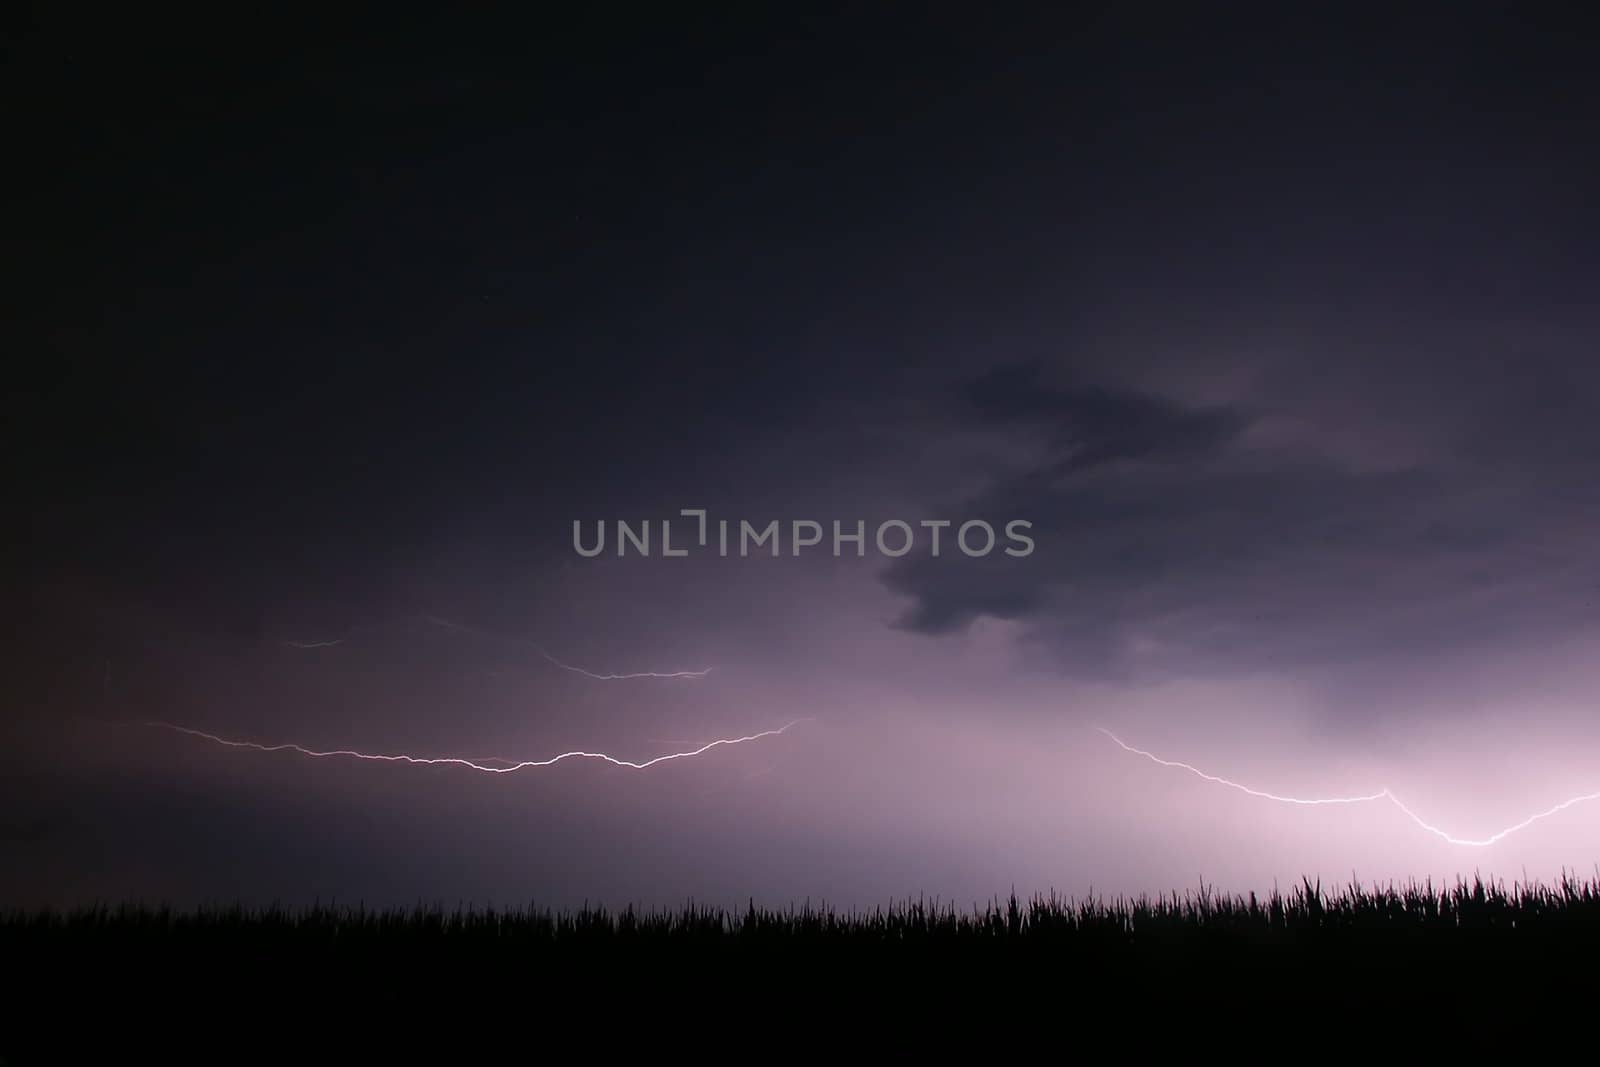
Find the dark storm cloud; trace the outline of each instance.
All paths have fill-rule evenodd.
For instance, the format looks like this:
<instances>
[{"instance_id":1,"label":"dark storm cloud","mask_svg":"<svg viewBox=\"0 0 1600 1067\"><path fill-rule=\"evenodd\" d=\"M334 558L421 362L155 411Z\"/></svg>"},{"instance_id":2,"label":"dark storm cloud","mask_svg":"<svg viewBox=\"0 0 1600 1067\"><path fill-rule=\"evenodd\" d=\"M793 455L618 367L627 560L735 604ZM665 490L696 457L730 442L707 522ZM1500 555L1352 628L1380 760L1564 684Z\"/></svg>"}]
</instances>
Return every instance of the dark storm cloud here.
<instances>
[{"instance_id":1,"label":"dark storm cloud","mask_svg":"<svg viewBox=\"0 0 1600 1067\"><path fill-rule=\"evenodd\" d=\"M1189 459L1218 450L1236 437L1248 423L1243 414L1225 409L1186 409L1143 394L1088 384L1059 388L1043 384L1037 363L997 368L969 384L966 400L980 420L990 424L1033 423L1052 431L1057 449L1065 455L1056 468L1062 473L1071 473L1122 460L1156 461Z\"/></svg>"},{"instance_id":2,"label":"dark storm cloud","mask_svg":"<svg viewBox=\"0 0 1600 1067\"><path fill-rule=\"evenodd\" d=\"M1025 469L998 479L964 506L966 514L1032 520L1038 548L1027 558L907 557L885 572L886 585L912 599L899 625L933 635L962 629L981 616L1020 620L1062 669L1084 676L1126 677L1331 668L1363 660L1459 651L1487 642L1528 642L1584 622L1599 569L1579 530L1596 515L1595 493L1576 483L1557 493L1532 479L1486 477L1480 465L1457 462L1368 469L1347 465L1310 447L1259 449L1240 436L1251 420L1239 410L1194 411L1166 401L1107 388L1053 389L1029 370L980 378L967 392L973 419L985 424L1051 422L1058 429ZM1484 436L1477 444L1509 463L1515 441ZM1581 427L1556 421L1550 436L1582 435Z\"/></svg>"}]
</instances>

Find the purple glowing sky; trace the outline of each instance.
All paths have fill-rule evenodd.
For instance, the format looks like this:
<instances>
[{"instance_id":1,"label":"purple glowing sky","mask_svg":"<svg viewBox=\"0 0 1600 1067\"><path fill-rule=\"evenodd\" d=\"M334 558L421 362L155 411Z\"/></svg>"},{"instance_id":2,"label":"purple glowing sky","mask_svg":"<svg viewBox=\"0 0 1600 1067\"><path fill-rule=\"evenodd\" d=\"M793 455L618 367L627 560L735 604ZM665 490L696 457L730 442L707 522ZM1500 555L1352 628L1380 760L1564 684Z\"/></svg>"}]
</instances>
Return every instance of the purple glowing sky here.
<instances>
[{"instance_id":1,"label":"purple glowing sky","mask_svg":"<svg viewBox=\"0 0 1600 1067\"><path fill-rule=\"evenodd\" d=\"M23 316L42 340L8 421L21 524L0 794L5 904L111 899L582 902L982 900L1006 891L1132 892L1328 881L1589 873L1600 851L1600 804L1575 804L1482 848L1461 846L1600 787L1597 522L1600 512L1592 178L1593 93L1566 77L1589 60L1563 37L1466 16L1448 26L1134 25L1113 14L1066 29L933 28L908 44L899 26L732 27L729 40L506 35L420 64L435 35L398 24L356 50L159 54L161 78L134 70L118 43L66 22L39 27L18 60L42 107L24 255L48 290ZM1028 558L798 556L580 557L571 522L677 519L683 507L734 521L1030 520L1037 548ZM154 720L249 745L331 752L557 762L513 773L254 749L140 724ZM1266 794L1379 802L1282 804L1120 748L1101 728L1141 750Z\"/></svg>"}]
</instances>

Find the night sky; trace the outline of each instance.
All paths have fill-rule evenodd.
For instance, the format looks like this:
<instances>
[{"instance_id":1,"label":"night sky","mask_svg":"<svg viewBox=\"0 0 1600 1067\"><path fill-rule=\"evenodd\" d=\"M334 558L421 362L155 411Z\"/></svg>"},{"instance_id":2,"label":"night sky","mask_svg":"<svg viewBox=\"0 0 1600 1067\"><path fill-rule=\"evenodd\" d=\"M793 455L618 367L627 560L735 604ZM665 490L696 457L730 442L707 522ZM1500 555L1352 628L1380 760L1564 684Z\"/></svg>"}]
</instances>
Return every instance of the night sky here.
<instances>
[{"instance_id":1,"label":"night sky","mask_svg":"<svg viewBox=\"0 0 1600 1067\"><path fill-rule=\"evenodd\" d=\"M117 901L621 903L980 900L1010 891L1125 892L1441 876L1590 874L1600 853L1600 801L1575 804L1483 849L1453 844L1388 803L1287 805L1149 761L1096 732L1264 792L1311 799L1390 791L1426 823L1479 839L1600 786L1600 480L1600 93L1592 34L1557 9L1460 4L1364 16L1091 4L1024 19L961 11L699 9L702 13L408 17L391 9L317 22L24 13L5 29L7 124L5 707L0 760L0 905ZM574 749L636 762L784 727L785 732L638 769L580 757L509 773L230 747L152 721L244 742L379 754L537 761ZM781 555L714 552L716 521L781 522ZM951 550L957 526L980 518L1000 535L987 556ZM616 556L615 521L652 525L652 553ZM892 519L918 534L910 553L890 559L871 540ZM867 524L865 554L832 555L832 522ZM574 551L573 522L612 527L600 557ZM1008 521L1030 522L1031 554L1005 555ZM792 553L792 521L818 522L822 544ZM694 508L708 512L713 546L693 545ZM935 559L921 521L951 521ZM662 520L689 555L661 555Z\"/></svg>"}]
</instances>

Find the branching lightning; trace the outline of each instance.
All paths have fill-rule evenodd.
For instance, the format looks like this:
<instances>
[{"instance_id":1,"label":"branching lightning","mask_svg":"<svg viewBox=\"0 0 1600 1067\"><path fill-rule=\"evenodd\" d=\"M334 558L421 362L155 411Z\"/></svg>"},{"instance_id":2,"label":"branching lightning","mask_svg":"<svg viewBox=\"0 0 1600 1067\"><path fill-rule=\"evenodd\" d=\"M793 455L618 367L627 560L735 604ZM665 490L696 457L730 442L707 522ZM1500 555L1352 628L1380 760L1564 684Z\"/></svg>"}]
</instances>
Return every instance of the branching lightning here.
<instances>
[{"instance_id":1,"label":"branching lightning","mask_svg":"<svg viewBox=\"0 0 1600 1067\"><path fill-rule=\"evenodd\" d=\"M1109 730L1098 728L1102 733L1127 752L1143 757L1161 766L1185 770L1206 781L1228 787L1258 798L1296 805L1347 805L1387 800L1420 828L1452 845L1481 848L1491 846L1541 820L1583 803L1600 800L1600 792L1575 796L1530 816L1487 837L1479 839L1457 837L1421 818L1406 805L1387 787L1370 794L1316 798L1303 798L1281 795L1255 789L1237 782L1207 773L1189 764L1162 758L1148 751L1129 745Z\"/></svg>"},{"instance_id":2,"label":"branching lightning","mask_svg":"<svg viewBox=\"0 0 1600 1067\"><path fill-rule=\"evenodd\" d=\"M548 662L561 669L598 681L614 681L640 679L696 679L705 677L711 672L711 668L665 672L650 671L625 673L604 673L587 670L559 659L538 643L526 639L505 637L432 615L419 615L414 618L429 625L454 631L504 640L527 645ZM285 640L283 644L293 649L308 650L326 648L344 644L349 637L340 637L330 639L309 641L301 640Z\"/></svg>"},{"instance_id":3,"label":"branching lightning","mask_svg":"<svg viewBox=\"0 0 1600 1067\"><path fill-rule=\"evenodd\" d=\"M463 757L428 757L400 754L379 754L348 750L315 750L293 743L268 744L229 739L200 730L160 721L150 721L144 725L203 739L222 746L266 752L292 752L312 758L343 757L363 760L423 765L457 766L485 773L502 774L528 769L548 767L569 759L599 760L619 767L642 770L665 762L699 756L715 748L747 743L783 734L806 719L802 718L790 722L781 727L739 737L718 739L689 750L673 752L642 761L624 760L605 753L577 750L565 752L545 759L517 761L495 757L471 759Z\"/></svg>"}]
</instances>

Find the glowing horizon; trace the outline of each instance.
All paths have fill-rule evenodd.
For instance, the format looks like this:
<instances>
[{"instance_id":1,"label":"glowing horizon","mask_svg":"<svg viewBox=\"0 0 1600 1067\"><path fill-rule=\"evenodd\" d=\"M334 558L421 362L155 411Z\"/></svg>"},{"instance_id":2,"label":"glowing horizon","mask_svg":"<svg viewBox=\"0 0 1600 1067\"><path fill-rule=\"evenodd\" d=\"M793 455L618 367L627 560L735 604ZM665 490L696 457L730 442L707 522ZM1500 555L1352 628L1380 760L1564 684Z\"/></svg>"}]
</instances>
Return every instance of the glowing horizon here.
<instances>
[{"instance_id":1,"label":"glowing horizon","mask_svg":"<svg viewBox=\"0 0 1600 1067\"><path fill-rule=\"evenodd\" d=\"M1161 766L1185 770L1206 781L1231 788L1251 796L1276 802L1302 806L1351 805L1387 800L1419 827L1452 845L1479 848L1489 847L1539 821L1576 805L1600 799L1600 791L1574 796L1523 819L1485 838L1474 839L1458 837L1424 820L1405 804L1386 786L1375 793L1309 799L1276 794L1254 788L1232 780L1208 773L1188 763L1163 758L1151 752L1128 744L1107 728L1095 728L1126 751L1143 757Z\"/></svg>"}]
</instances>

